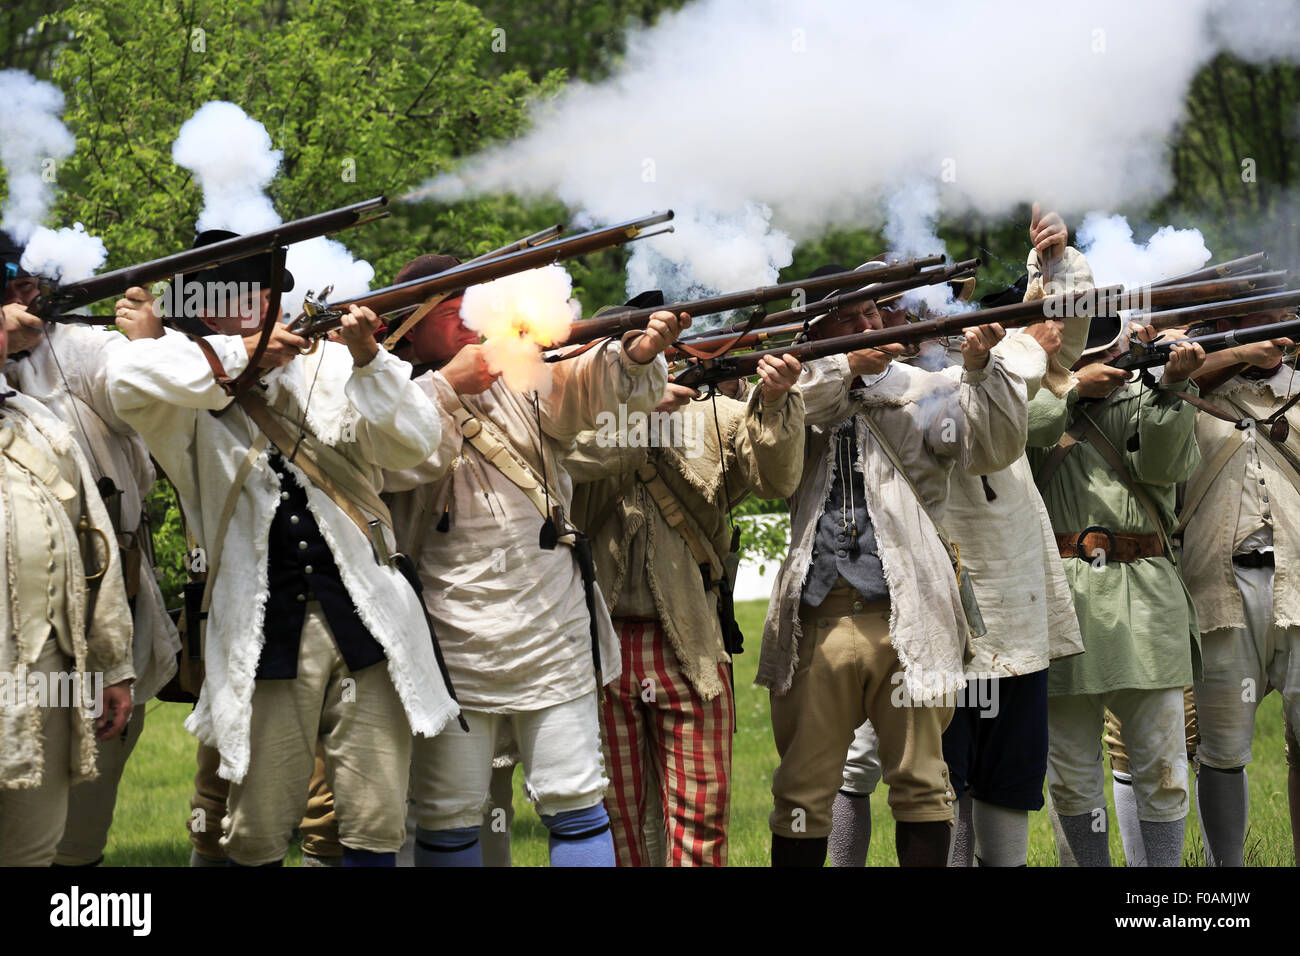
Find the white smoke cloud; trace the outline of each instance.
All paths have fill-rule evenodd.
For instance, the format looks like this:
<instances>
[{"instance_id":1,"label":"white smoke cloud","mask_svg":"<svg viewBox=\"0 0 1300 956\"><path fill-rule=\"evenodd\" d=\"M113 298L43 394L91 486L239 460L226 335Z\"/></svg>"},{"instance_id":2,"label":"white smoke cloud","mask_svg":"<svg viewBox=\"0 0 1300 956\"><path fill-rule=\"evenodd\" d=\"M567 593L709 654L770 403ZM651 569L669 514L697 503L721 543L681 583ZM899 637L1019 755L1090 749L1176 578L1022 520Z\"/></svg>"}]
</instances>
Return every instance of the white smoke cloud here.
<instances>
[{"instance_id":1,"label":"white smoke cloud","mask_svg":"<svg viewBox=\"0 0 1300 956\"><path fill-rule=\"evenodd\" d=\"M938 185L933 180L913 179L889 193L884 203L885 219L883 234L890 254L904 259L947 254L946 244L937 234L941 206ZM974 306L958 301L948 282L912 290L902 295L900 300L910 309L944 315L968 310Z\"/></svg>"},{"instance_id":2,"label":"white smoke cloud","mask_svg":"<svg viewBox=\"0 0 1300 956\"><path fill-rule=\"evenodd\" d=\"M75 282L91 277L106 261L107 251L102 240L87 233L82 223L76 222L73 227L52 230L42 226L35 229L28 240L21 260L21 267L31 274L45 276L61 283Z\"/></svg>"},{"instance_id":3,"label":"white smoke cloud","mask_svg":"<svg viewBox=\"0 0 1300 956\"><path fill-rule=\"evenodd\" d=\"M874 225L880 221L881 202L900 181L916 177L933 183L945 214L972 212L998 218L1029 199L1067 215L1145 203L1165 194L1171 181L1165 154L1166 139L1183 116L1185 92L1196 71L1221 48L1295 58L1296 53L1259 40L1260 28L1245 23L1228 0L1105 0L1037 9L1018 0L884 4L837 0L806 4L783 0L700 0L629 36L623 63L604 83L571 83L556 100L536 106L530 133L467 162L456 174L433 180L421 194L447 200L471 194L512 192L526 196L551 195L605 223L669 206L677 211L677 234L633 246L629 289L755 285L787 261L788 241L818 235L829 227ZM771 243L749 237L747 250L732 241L755 208L770 210Z\"/></svg>"},{"instance_id":4,"label":"white smoke cloud","mask_svg":"<svg viewBox=\"0 0 1300 956\"><path fill-rule=\"evenodd\" d=\"M564 339L573 321L580 316L578 304L571 298L572 280L567 271L559 265L548 266L515 274L468 288L464 295L460 313L465 327L483 336L487 362L490 370L502 374L507 386L516 391L536 391L542 396L549 395L552 383L551 368L541 360L540 350Z\"/></svg>"},{"instance_id":5,"label":"white smoke cloud","mask_svg":"<svg viewBox=\"0 0 1300 956\"><path fill-rule=\"evenodd\" d=\"M1234 0L1216 5L1211 14L1211 27L1213 35L1226 51L1251 62L1295 60L1300 50L1300 5L1293 0Z\"/></svg>"},{"instance_id":6,"label":"white smoke cloud","mask_svg":"<svg viewBox=\"0 0 1300 956\"><path fill-rule=\"evenodd\" d=\"M65 103L61 90L20 70L0 70L0 160L5 170L8 194L0 213L0 226L25 248L20 264L26 271L65 283L88 278L104 263L108 255L102 240L87 233L80 221L70 228L50 229L43 225L54 199L54 189L59 165L75 151L75 139L60 119Z\"/></svg>"},{"instance_id":7,"label":"white smoke cloud","mask_svg":"<svg viewBox=\"0 0 1300 956\"><path fill-rule=\"evenodd\" d=\"M266 128L235 104L223 101L212 101L203 105L182 126L172 148L173 161L192 172L203 193L203 206L197 221L197 230L223 229L242 234L271 228L282 221L265 191L278 172L284 154L274 148ZM294 290L282 294L282 308L291 316L297 315L307 292L321 293L325 287L333 285L332 300L356 296L368 291L375 272L368 262L354 259L342 243L324 236L289 245L285 267L294 275Z\"/></svg>"},{"instance_id":8,"label":"white smoke cloud","mask_svg":"<svg viewBox=\"0 0 1300 956\"><path fill-rule=\"evenodd\" d=\"M8 195L0 211L0 225L20 244L25 243L44 222L54 197L53 184L59 163L75 151L75 139L60 119L64 106L64 94L54 86L20 70L0 70L0 161L5 169Z\"/></svg>"},{"instance_id":9,"label":"white smoke cloud","mask_svg":"<svg viewBox=\"0 0 1300 956\"><path fill-rule=\"evenodd\" d=\"M1086 255L1097 286L1102 287L1121 283L1130 288L1147 283L1155 282L1198 269L1210 260L1211 253L1198 229L1177 229L1172 226L1163 226L1154 233L1146 243L1135 243L1132 229L1124 216L1092 212L1085 217L1077 232L1077 246Z\"/></svg>"}]
</instances>

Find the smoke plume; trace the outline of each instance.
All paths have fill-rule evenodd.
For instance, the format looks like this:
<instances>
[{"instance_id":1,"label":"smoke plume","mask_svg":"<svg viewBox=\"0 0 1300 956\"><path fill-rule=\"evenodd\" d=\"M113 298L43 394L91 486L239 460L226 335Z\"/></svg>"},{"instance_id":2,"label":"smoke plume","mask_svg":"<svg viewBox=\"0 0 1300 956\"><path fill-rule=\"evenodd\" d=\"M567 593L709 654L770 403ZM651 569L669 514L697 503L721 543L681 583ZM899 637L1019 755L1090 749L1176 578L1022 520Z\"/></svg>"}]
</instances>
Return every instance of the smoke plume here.
<instances>
[{"instance_id":1,"label":"smoke plume","mask_svg":"<svg viewBox=\"0 0 1300 956\"><path fill-rule=\"evenodd\" d=\"M776 0L700 0L629 36L626 57L603 83L571 83L555 100L536 105L530 131L514 142L489 150L412 195L447 200L489 192L552 196L604 223L671 206L677 213L675 234L632 246L628 291L738 288L771 280L789 260L791 242L820 234L830 227L879 225L883 203L904 181L922 179L938 198L937 212L999 218L1030 199L1074 217L1088 210L1138 207L1165 194L1171 182L1165 143L1184 115L1184 97L1196 70L1224 48L1253 59L1297 58L1297 5L1266 0L1246 11L1230 0L1110 0L1036 8L1015 0L882 4L837 0L806 4Z\"/></svg>"},{"instance_id":2,"label":"smoke plume","mask_svg":"<svg viewBox=\"0 0 1300 956\"><path fill-rule=\"evenodd\" d=\"M82 224L53 231L43 225L54 198L54 188L60 164L75 151L75 139L60 119L65 103L61 90L20 70L0 70L0 160L5 170L8 194L0 213L0 225L16 242L26 246L21 264L26 271L67 283L90 277L108 257L102 240L87 234Z\"/></svg>"},{"instance_id":3,"label":"smoke plume","mask_svg":"<svg viewBox=\"0 0 1300 956\"><path fill-rule=\"evenodd\" d=\"M1177 229L1172 226L1163 226L1154 233L1146 243L1134 243L1132 228L1123 216L1093 212L1086 216L1077 233L1077 247L1086 255L1097 286L1102 287L1121 283L1130 288L1147 283L1158 281L1198 269L1210 260L1211 253L1198 229Z\"/></svg>"},{"instance_id":4,"label":"smoke plume","mask_svg":"<svg viewBox=\"0 0 1300 956\"><path fill-rule=\"evenodd\" d=\"M0 225L20 244L26 243L36 228L42 225L54 198L53 187L59 163L74 152L75 140L60 119L64 106L64 94L54 86L19 70L0 70L0 150L0 161L5 167L8 195L0 211Z\"/></svg>"},{"instance_id":5,"label":"smoke plume","mask_svg":"<svg viewBox=\"0 0 1300 956\"><path fill-rule=\"evenodd\" d=\"M275 178L284 154L274 148L265 127L231 102L212 101L201 106L182 126L172 148L173 161L192 172L203 193L203 206L197 221L197 230L222 229L242 234L270 228L282 222L265 190ZM330 298L338 300L367 292L375 272L368 262L354 259L342 243L324 236L289 245L286 266L295 278L294 290L282 294L282 308L291 316L297 315L307 292L321 293L326 286L334 285Z\"/></svg>"}]
</instances>

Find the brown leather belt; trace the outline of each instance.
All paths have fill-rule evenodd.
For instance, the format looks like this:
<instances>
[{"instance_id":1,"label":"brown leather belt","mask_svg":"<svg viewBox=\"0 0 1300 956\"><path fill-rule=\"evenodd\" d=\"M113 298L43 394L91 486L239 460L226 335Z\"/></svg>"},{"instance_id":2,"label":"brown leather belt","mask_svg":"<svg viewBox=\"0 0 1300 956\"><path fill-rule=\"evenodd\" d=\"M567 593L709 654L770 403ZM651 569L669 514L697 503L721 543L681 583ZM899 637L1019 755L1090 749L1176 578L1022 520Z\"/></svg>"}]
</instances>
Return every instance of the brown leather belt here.
<instances>
[{"instance_id":1,"label":"brown leather belt","mask_svg":"<svg viewBox=\"0 0 1300 956\"><path fill-rule=\"evenodd\" d=\"M1127 563L1143 558L1164 556L1160 535L1154 533L1130 534L1088 530L1081 535L1077 533L1059 533L1055 535L1060 556L1064 558L1074 557L1090 561L1096 557L1095 551L1100 550L1105 554L1105 560Z\"/></svg>"}]
</instances>

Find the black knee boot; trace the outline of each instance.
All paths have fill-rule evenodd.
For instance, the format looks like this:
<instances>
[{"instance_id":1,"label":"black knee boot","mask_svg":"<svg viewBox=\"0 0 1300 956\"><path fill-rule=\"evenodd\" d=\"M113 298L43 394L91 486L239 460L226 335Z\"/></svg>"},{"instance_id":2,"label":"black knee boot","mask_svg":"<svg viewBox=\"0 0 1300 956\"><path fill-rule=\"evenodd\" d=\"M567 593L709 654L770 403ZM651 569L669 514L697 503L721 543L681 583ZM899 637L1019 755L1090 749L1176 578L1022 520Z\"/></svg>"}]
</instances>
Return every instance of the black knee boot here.
<instances>
[{"instance_id":1,"label":"black knee boot","mask_svg":"<svg viewBox=\"0 0 1300 956\"><path fill-rule=\"evenodd\" d=\"M897 821L895 837L898 858L900 867L947 867L951 834L951 826L947 821L925 822L909 822Z\"/></svg>"}]
</instances>

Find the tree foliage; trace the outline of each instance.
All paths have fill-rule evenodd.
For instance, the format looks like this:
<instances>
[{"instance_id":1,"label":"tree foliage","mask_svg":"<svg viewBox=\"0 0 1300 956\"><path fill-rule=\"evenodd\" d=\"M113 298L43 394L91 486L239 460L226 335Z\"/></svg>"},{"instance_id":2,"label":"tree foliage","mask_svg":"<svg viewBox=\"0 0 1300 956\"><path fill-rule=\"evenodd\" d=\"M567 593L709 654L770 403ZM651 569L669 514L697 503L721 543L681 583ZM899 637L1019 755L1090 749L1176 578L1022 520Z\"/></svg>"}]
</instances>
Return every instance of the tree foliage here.
<instances>
[{"instance_id":1,"label":"tree foliage","mask_svg":"<svg viewBox=\"0 0 1300 956\"><path fill-rule=\"evenodd\" d=\"M59 220L81 220L110 248L110 265L124 265L188 246L202 195L185 170L172 163L169 150L181 124L205 101L229 99L266 126L275 147L284 151L283 168L269 189L278 212L287 220L382 193L397 198L463 156L522 128L525 100L556 88L558 74L534 83L523 71L495 72L491 67L491 23L473 6L460 2L289 0L269 6L259 0L133 0L87 0L59 13L55 21L73 37L56 59L52 79L69 97L65 121L78 137L78 150L59 174ZM526 231L537 216L508 199L484 199L441 209L396 203L393 223L347 233L343 238L353 253L371 261L381 282L417 253L433 250L476 254Z\"/></svg>"}]
</instances>

